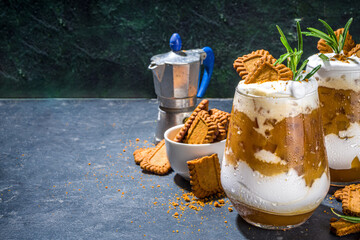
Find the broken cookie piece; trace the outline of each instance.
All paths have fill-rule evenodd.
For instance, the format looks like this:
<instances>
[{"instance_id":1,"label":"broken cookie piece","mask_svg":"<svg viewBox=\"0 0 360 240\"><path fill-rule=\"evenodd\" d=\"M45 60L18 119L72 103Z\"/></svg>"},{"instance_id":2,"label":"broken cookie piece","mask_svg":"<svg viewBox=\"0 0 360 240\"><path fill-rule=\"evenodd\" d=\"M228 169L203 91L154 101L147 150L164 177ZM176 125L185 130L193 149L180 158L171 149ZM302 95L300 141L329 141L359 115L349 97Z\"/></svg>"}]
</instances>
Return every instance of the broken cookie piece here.
<instances>
[{"instance_id":1,"label":"broken cookie piece","mask_svg":"<svg viewBox=\"0 0 360 240\"><path fill-rule=\"evenodd\" d=\"M342 201L342 209L344 214L351 216L356 216L360 217L360 184L352 184L338 190L334 193L335 198L340 201Z\"/></svg>"},{"instance_id":2,"label":"broken cookie piece","mask_svg":"<svg viewBox=\"0 0 360 240\"><path fill-rule=\"evenodd\" d=\"M348 31L343 49L345 55L347 55L349 51L355 47L355 43L352 37ZM332 53L333 51L331 47L327 45L326 41L324 39L320 39L318 42L317 47L320 53ZM339 36L344 32L344 28L341 28L334 31L334 33L337 38L337 40L339 40Z\"/></svg>"},{"instance_id":3,"label":"broken cookie piece","mask_svg":"<svg viewBox=\"0 0 360 240\"><path fill-rule=\"evenodd\" d=\"M357 44L354 48L353 47L349 53L348 52L348 57L350 57L354 55L360 58L360 44Z\"/></svg>"},{"instance_id":4,"label":"broken cookie piece","mask_svg":"<svg viewBox=\"0 0 360 240\"><path fill-rule=\"evenodd\" d=\"M141 148L134 151L133 154L135 163L139 165L143 160L145 158L156 148L152 147L150 148Z\"/></svg>"},{"instance_id":5,"label":"broken cookie piece","mask_svg":"<svg viewBox=\"0 0 360 240\"><path fill-rule=\"evenodd\" d=\"M202 110L208 111L208 108L209 102L207 99L203 99L198 105L190 116L185 123L184 126L183 126L175 137L174 141L177 142L182 142L188 131L192 123L195 119L198 113Z\"/></svg>"},{"instance_id":6,"label":"broken cookie piece","mask_svg":"<svg viewBox=\"0 0 360 240\"><path fill-rule=\"evenodd\" d=\"M281 80L284 81L288 80L292 80L293 74L293 73L290 68L287 67L283 64L278 64L274 67L275 60L274 59L267 56L261 58L257 63L254 70L251 72L249 74L245 80L245 84L255 83L268 82Z\"/></svg>"},{"instance_id":7,"label":"broken cookie piece","mask_svg":"<svg viewBox=\"0 0 360 240\"><path fill-rule=\"evenodd\" d=\"M343 236L354 233L359 232L360 232L360 223L353 223L346 221L342 219L338 219L340 220L330 222L330 228L331 232L332 232L338 236Z\"/></svg>"},{"instance_id":8,"label":"broken cookie piece","mask_svg":"<svg viewBox=\"0 0 360 240\"><path fill-rule=\"evenodd\" d=\"M163 140L157 144L154 150L143 159L140 164L140 167L145 170L159 175L163 175L169 172L171 168L170 163L167 156L165 144L165 140Z\"/></svg>"},{"instance_id":9,"label":"broken cookie piece","mask_svg":"<svg viewBox=\"0 0 360 240\"><path fill-rule=\"evenodd\" d=\"M227 138L227 132L230 118L230 114L226 112L224 112L220 110L214 109L212 109L208 112L210 112L210 117L216 124L218 128L218 133L216 137L215 141L221 141ZM218 111L213 111L216 110Z\"/></svg>"},{"instance_id":10,"label":"broken cookie piece","mask_svg":"<svg viewBox=\"0 0 360 240\"><path fill-rule=\"evenodd\" d=\"M218 193L222 193L223 191L220 181L220 167L219 160L217 154L212 154L211 156L207 156L200 158L188 161L187 163L190 175L190 182L193 194L199 198L204 198L212 195Z\"/></svg>"},{"instance_id":11,"label":"broken cookie piece","mask_svg":"<svg viewBox=\"0 0 360 240\"><path fill-rule=\"evenodd\" d=\"M245 79L250 72L254 71L255 67L255 63L260 59L265 56L270 56L268 57L273 58L271 54L267 51L262 49L260 50L256 50L251 53L238 58L234 61L233 66L234 68L240 76L244 79Z\"/></svg>"},{"instance_id":12,"label":"broken cookie piece","mask_svg":"<svg viewBox=\"0 0 360 240\"><path fill-rule=\"evenodd\" d=\"M184 142L190 144L197 144L212 143L216 137L218 129L216 123L211 119L209 114L207 111L201 110L197 115L193 122L192 123L189 129L185 139Z\"/></svg>"},{"instance_id":13,"label":"broken cookie piece","mask_svg":"<svg viewBox=\"0 0 360 240\"><path fill-rule=\"evenodd\" d=\"M360 217L360 184L356 184L358 185L352 185L348 188L343 190L342 203L342 209L344 214L351 216L356 216Z\"/></svg>"}]
</instances>

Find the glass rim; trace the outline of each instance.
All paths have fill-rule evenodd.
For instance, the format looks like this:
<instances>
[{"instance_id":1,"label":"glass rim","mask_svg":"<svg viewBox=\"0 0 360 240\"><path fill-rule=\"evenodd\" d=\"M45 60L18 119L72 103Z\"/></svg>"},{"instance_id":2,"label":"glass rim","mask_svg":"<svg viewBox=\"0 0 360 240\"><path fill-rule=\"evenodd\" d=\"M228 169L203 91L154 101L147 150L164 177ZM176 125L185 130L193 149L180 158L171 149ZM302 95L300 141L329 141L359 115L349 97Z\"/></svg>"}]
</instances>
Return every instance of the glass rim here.
<instances>
[{"instance_id":1,"label":"glass rim","mask_svg":"<svg viewBox=\"0 0 360 240\"><path fill-rule=\"evenodd\" d=\"M246 97L256 98L269 99L287 99L296 100L300 100L304 98L314 94L314 93L318 93L318 88L319 86L306 94L301 98L295 98L294 96L288 95L267 96L263 95L258 95L250 94L245 92L244 89L239 89L238 86L239 86L238 84L235 88L235 92L236 92ZM243 79L242 81L244 81Z\"/></svg>"}]
</instances>

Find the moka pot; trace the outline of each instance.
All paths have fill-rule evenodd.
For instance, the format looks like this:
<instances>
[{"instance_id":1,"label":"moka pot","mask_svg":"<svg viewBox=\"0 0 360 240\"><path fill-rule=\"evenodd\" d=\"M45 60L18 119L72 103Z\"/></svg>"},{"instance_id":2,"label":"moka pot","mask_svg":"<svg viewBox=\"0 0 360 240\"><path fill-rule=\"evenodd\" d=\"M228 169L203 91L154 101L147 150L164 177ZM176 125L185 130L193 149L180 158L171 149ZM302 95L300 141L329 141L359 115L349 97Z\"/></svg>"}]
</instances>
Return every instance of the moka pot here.
<instances>
[{"instance_id":1,"label":"moka pot","mask_svg":"<svg viewBox=\"0 0 360 240\"><path fill-rule=\"evenodd\" d=\"M151 62L148 68L152 70L153 74L154 86L159 105L159 109L155 137L155 141L158 142L164 138L164 132L169 128L183 123L186 118L190 116L196 105L197 99L203 97L210 81L214 63L214 55L211 47L205 47L201 49L185 50L181 50L181 39L178 33L174 33L170 39L170 47L172 51L162 54L156 55L151 58ZM200 64L204 64L204 72L201 78Z\"/></svg>"}]
</instances>

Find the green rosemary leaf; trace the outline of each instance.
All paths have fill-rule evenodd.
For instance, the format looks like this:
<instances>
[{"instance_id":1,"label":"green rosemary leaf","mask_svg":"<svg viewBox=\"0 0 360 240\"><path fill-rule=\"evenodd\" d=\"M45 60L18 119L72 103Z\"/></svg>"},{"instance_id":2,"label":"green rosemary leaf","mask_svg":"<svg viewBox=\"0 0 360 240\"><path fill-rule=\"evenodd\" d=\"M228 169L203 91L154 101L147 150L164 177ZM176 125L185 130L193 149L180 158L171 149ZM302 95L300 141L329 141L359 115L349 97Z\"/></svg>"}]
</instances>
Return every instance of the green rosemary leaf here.
<instances>
[{"instance_id":1,"label":"green rosemary leaf","mask_svg":"<svg viewBox=\"0 0 360 240\"><path fill-rule=\"evenodd\" d=\"M304 81L304 79L308 79L312 77L321 67L321 65L319 65L317 66L310 71L303 79Z\"/></svg>"},{"instance_id":2,"label":"green rosemary leaf","mask_svg":"<svg viewBox=\"0 0 360 240\"><path fill-rule=\"evenodd\" d=\"M329 42L325 41L327 45L333 49L336 54L337 52L337 54L341 52L338 50L339 48L337 44L333 42Z\"/></svg>"},{"instance_id":3,"label":"green rosemary leaf","mask_svg":"<svg viewBox=\"0 0 360 240\"><path fill-rule=\"evenodd\" d=\"M331 208L331 211L337 216L345 220L346 221L353 223L360 223L360 217L356 217L344 215L339 214L335 212L333 208Z\"/></svg>"},{"instance_id":4,"label":"green rosemary leaf","mask_svg":"<svg viewBox=\"0 0 360 240\"><path fill-rule=\"evenodd\" d=\"M295 58L294 60L294 56L292 59L291 57L289 61L290 63L290 67L291 65L290 69L291 69L293 73L293 77L295 75L297 66L296 63Z\"/></svg>"},{"instance_id":5,"label":"green rosemary leaf","mask_svg":"<svg viewBox=\"0 0 360 240\"><path fill-rule=\"evenodd\" d=\"M337 38L335 34L333 29L324 21L322 19L318 19L322 24L323 22L323 24L327 30L328 33L331 38L335 40L333 41L337 41L335 42L338 43Z\"/></svg>"},{"instance_id":6,"label":"green rosemary leaf","mask_svg":"<svg viewBox=\"0 0 360 240\"><path fill-rule=\"evenodd\" d=\"M344 28L344 33L346 31L347 32L350 26L353 21L353 18L350 18L346 24Z\"/></svg>"},{"instance_id":7,"label":"green rosemary leaf","mask_svg":"<svg viewBox=\"0 0 360 240\"><path fill-rule=\"evenodd\" d=\"M293 51L288 42L283 32L279 26L277 24L276 26L281 36L281 38L280 39L283 44L287 50L289 52L293 52Z\"/></svg>"},{"instance_id":8,"label":"green rosemary leaf","mask_svg":"<svg viewBox=\"0 0 360 240\"><path fill-rule=\"evenodd\" d=\"M297 67L301 59L301 57L303 53L303 41L302 34L310 34L316 36L316 33L310 32L305 33L301 31L300 24L298 20L296 23L297 24L298 44L298 48L293 50L287 41L285 36L280 27L276 26L280 34L280 39L287 51L288 52L284 54L279 57L279 59L273 64L275 65L282 62L286 59L287 59L287 65L293 73L293 80L296 81L302 80L299 77L302 76L302 72L306 65L308 61L304 61L299 70L297 70ZM308 74L304 78L309 78L316 73L316 71L322 66L320 65L315 68Z\"/></svg>"},{"instance_id":9,"label":"green rosemary leaf","mask_svg":"<svg viewBox=\"0 0 360 240\"><path fill-rule=\"evenodd\" d=\"M341 33L339 36L339 43L338 50L339 54L340 52L343 48L345 41L345 39Z\"/></svg>"},{"instance_id":10,"label":"green rosemary leaf","mask_svg":"<svg viewBox=\"0 0 360 240\"><path fill-rule=\"evenodd\" d=\"M340 47L339 51L343 50L343 49L345 42L348 31L349 28L353 20L353 18L350 18L346 24L344 28L344 31L342 35L342 43L340 40L339 42L341 43L339 47ZM340 39L341 35L340 34L339 41Z\"/></svg>"},{"instance_id":11,"label":"green rosemary leaf","mask_svg":"<svg viewBox=\"0 0 360 240\"><path fill-rule=\"evenodd\" d=\"M296 72L294 80L298 80L299 76L301 75L303 70L307 64L309 60L305 60L302 64L301 66Z\"/></svg>"},{"instance_id":12,"label":"green rosemary leaf","mask_svg":"<svg viewBox=\"0 0 360 240\"><path fill-rule=\"evenodd\" d=\"M329 58L325 55L321 53L320 52L319 57L324 61L329 61Z\"/></svg>"},{"instance_id":13,"label":"green rosemary leaf","mask_svg":"<svg viewBox=\"0 0 360 240\"><path fill-rule=\"evenodd\" d=\"M283 45L284 45L288 52L292 52L292 50L290 46L289 46L287 41L285 41L287 40L281 37L280 39Z\"/></svg>"},{"instance_id":14,"label":"green rosemary leaf","mask_svg":"<svg viewBox=\"0 0 360 240\"><path fill-rule=\"evenodd\" d=\"M276 65L281 63L288 58L291 54L292 53L286 53L282 55L276 60L276 62L274 64L275 67Z\"/></svg>"},{"instance_id":15,"label":"green rosemary leaf","mask_svg":"<svg viewBox=\"0 0 360 240\"><path fill-rule=\"evenodd\" d=\"M298 50L301 51L303 50L303 40L301 30L299 21L296 21L297 28L298 42Z\"/></svg>"},{"instance_id":16,"label":"green rosemary leaf","mask_svg":"<svg viewBox=\"0 0 360 240\"><path fill-rule=\"evenodd\" d=\"M328 46L332 48L335 54L340 54L343 49L348 31L349 28L354 18L350 18L346 24L344 28L343 34L340 34L338 40L332 28L324 21L320 19L319 20L325 27L329 35L323 32L313 28L308 28L309 32L303 32L306 36L310 36L320 38L324 40Z\"/></svg>"},{"instance_id":17,"label":"green rosemary leaf","mask_svg":"<svg viewBox=\"0 0 360 240\"><path fill-rule=\"evenodd\" d=\"M308 27L310 28L307 28L312 34L313 32L313 36L324 39L326 41L330 42L334 42L334 40L325 33L319 30L312 28Z\"/></svg>"},{"instance_id":18,"label":"green rosemary leaf","mask_svg":"<svg viewBox=\"0 0 360 240\"><path fill-rule=\"evenodd\" d=\"M332 39L329 38L329 37L326 39L324 39L327 45L332 48L335 53L338 53L338 47L337 42L336 42ZM311 32L301 32L307 36L316 37L317 37L321 39L322 39L322 37L315 33Z\"/></svg>"},{"instance_id":19,"label":"green rosemary leaf","mask_svg":"<svg viewBox=\"0 0 360 240\"><path fill-rule=\"evenodd\" d=\"M296 61L295 60L296 64L297 66L300 61L301 57L303 53L303 52L301 49L300 51L296 51L294 54Z\"/></svg>"}]
</instances>

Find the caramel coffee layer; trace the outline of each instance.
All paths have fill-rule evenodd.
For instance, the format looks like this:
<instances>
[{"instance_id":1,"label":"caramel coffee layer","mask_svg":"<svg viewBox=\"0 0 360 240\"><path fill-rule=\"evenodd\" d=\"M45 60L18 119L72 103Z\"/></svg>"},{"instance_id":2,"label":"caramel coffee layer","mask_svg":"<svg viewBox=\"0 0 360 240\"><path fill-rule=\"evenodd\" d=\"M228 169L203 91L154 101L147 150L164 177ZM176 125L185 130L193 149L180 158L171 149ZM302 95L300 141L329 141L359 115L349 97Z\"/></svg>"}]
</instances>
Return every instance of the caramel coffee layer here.
<instances>
[{"instance_id":1,"label":"caramel coffee layer","mask_svg":"<svg viewBox=\"0 0 360 240\"><path fill-rule=\"evenodd\" d=\"M266 132L266 137L255 130L259 127L256 120L252 121L247 115L242 112L233 110L227 142L226 160L235 167L238 161L244 161L255 171L257 171L266 176L271 176L287 172L292 168L296 170L299 176L303 175L307 186L311 187L315 179L320 178L327 167L326 155L324 147L324 140L321 129L316 129L316 126L321 126L319 109L315 109L309 114L300 114L294 117L287 117L278 122L274 119L267 119L266 123L273 126L272 130ZM275 160L267 162L267 159L259 159L259 152L270 153Z\"/></svg>"},{"instance_id":2,"label":"caramel coffee layer","mask_svg":"<svg viewBox=\"0 0 360 240\"><path fill-rule=\"evenodd\" d=\"M335 169L331 169L330 167L330 172L331 180L334 182L349 182L360 181L360 162L358 157L355 157L352 162L351 167L351 169L340 169L342 170Z\"/></svg>"},{"instance_id":3,"label":"caramel coffee layer","mask_svg":"<svg viewBox=\"0 0 360 240\"><path fill-rule=\"evenodd\" d=\"M332 133L339 136L339 132L349 129L350 123L354 123L356 122L360 124L360 92L356 92L352 90L346 90L336 89L324 87L319 87L318 91L319 93L319 97L322 108L321 109L322 118L325 136Z\"/></svg>"},{"instance_id":4,"label":"caramel coffee layer","mask_svg":"<svg viewBox=\"0 0 360 240\"><path fill-rule=\"evenodd\" d=\"M307 213L296 213L283 215L279 215L259 210L238 202L233 202L234 206L242 217L247 221L251 223L262 225L264 227L268 226L273 229L279 228L280 229L298 225L306 221L312 215L315 210L313 210Z\"/></svg>"}]
</instances>

